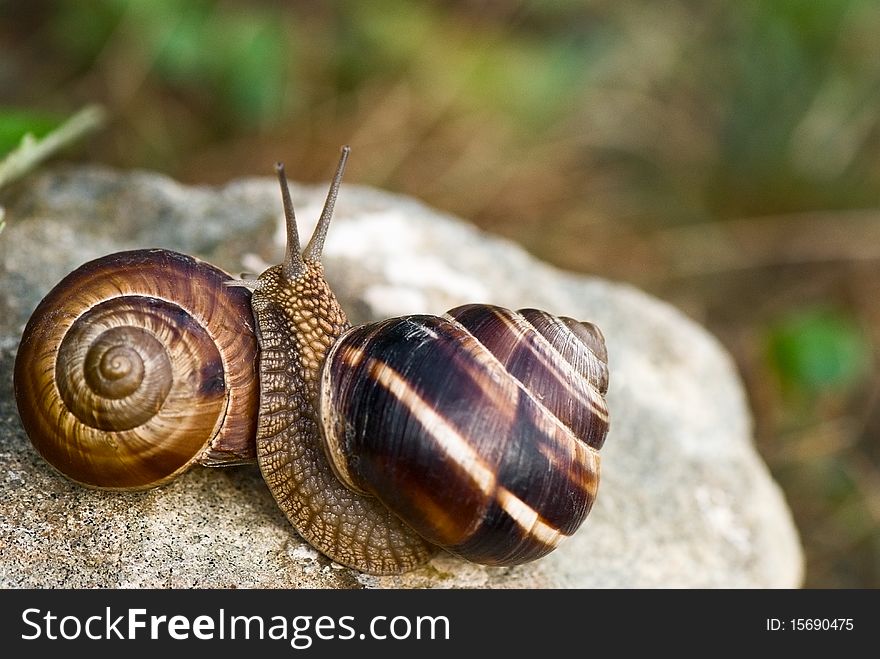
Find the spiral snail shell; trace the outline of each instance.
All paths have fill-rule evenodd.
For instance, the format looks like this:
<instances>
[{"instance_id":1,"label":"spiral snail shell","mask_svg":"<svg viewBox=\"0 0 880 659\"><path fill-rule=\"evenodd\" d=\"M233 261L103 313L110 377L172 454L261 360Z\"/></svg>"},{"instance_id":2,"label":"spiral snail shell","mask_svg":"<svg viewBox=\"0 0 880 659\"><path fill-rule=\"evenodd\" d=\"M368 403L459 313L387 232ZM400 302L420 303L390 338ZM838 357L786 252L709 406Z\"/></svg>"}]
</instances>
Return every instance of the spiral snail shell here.
<instances>
[{"instance_id":1,"label":"spiral snail shell","mask_svg":"<svg viewBox=\"0 0 880 659\"><path fill-rule=\"evenodd\" d=\"M440 546L465 559L490 565L516 565L544 556L579 528L592 506L599 482L599 453L608 430L607 357L601 332L593 325L531 309L512 311L491 305L467 304L440 316L414 315L352 327L325 279L320 257L349 150L344 147L321 218L305 250L301 248L283 167L278 165L288 238L285 259L253 280L235 280L207 263L165 249L125 252L98 259L71 273L38 305L25 330L15 364L15 391L23 423L36 449L61 473L86 486L113 489L141 489L165 483L192 464L225 465L256 459L270 491L300 536L338 563L376 574L400 573L424 563Z\"/></svg>"},{"instance_id":2,"label":"spiral snail shell","mask_svg":"<svg viewBox=\"0 0 880 659\"><path fill-rule=\"evenodd\" d=\"M230 277L210 264L169 250L127 251L99 258L70 273L40 302L25 328L14 366L15 395L23 424L38 452L62 474L83 485L107 489L143 489L166 483L193 463L228 464L253 461L257 395L253 387L257 349L248 292L221 286Z\"/></svg>"}]
</instances>

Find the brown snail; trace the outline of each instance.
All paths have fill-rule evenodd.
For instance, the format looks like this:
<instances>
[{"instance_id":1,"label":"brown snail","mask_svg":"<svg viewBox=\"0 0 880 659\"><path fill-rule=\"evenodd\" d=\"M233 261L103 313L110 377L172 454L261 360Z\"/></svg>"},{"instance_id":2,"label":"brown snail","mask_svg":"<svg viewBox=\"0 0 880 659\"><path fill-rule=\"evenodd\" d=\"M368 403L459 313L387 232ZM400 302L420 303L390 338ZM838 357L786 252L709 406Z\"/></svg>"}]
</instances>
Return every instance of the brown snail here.
<instances>
[{"instance_id":1,"label":"brown snail","mask_svg":"<svg viewBox=\"0 0 880 659\"><path fill-rule=\"evenodd\" d=\"M284 261L253 280L234 280L209 264L165 249L124 252L90 262L67 276L40 303L25 328L15 365L15 392L24 427L40 454L61 473L86 486L110 489L143 489L164 483L195 462L210 465L233 464L256 458L272 494L302 538L335 561L373 574L399 573L422 564L441 546L464 559L491 565L516 565L544 556L578 529L590 510L599 482L599 450L607 433L607 357L601 332L594 325L529 309L516 312L489 305L463 305L440 316L412 315L351 328L324 276L320 257L349 150L345 146L321 218L306 248L301 249L283 166L277 166L289 238Z\"/></svg>"}]
</instances>

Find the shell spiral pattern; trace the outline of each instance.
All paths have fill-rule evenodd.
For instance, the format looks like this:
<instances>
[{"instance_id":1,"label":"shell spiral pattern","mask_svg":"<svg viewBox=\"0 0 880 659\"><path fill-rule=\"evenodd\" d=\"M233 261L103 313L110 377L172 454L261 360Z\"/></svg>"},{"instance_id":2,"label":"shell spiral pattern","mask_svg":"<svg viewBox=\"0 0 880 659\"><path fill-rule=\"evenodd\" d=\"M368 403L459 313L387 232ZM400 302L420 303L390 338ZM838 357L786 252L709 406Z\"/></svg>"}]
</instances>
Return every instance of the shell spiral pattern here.
<instances>
[{"instance_id":1,"label":"shell spiral pattern","mask_svg":"<svg viewBox=\"0 0 880 659\"><path fill-rule=\"evenodd\" d=\"M191 257L165 250L141 250L114 254L85 264L62 280L41 302L24 331L15 366L15 392L23 424L37 450L56 469L80 484L107 489L141 489L165 483L197 460L203 463L252 461L257 397L254 387L257 351L248 290L222 286L229 278L223 271Z\"/></svg>"}]
</instances>

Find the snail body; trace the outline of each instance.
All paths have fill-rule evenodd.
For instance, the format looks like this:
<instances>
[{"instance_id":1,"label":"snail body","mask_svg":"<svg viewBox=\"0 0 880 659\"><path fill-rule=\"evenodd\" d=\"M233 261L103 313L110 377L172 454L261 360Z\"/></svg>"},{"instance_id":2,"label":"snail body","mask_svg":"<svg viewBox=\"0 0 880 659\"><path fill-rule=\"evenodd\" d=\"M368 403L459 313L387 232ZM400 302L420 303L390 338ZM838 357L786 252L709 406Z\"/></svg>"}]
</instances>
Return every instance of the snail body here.
<instances>
[{"instance_id":1,"label":"snail body","mask_svg":"<svg viewBox=\"0 0 880 659\"><path fill-rule=\"evenodd\" d=\"M320 257L348 153L345 146L317 229L302 250L283 168L278 166L288 237L285 259L253 280L234 280L208 264L162 249L108 256L71 274L41 302L27 326L16 361L15 390L24 425L38 451L59 471L86 486L137 490L166 482L191 464L233 464L255 457L270 491L298 533L314 547L337 562L373 574L399 573L419 566L441 547L467 560L492 565L516 565L544 556L579 528L591 508L599 483L599 451L609 428L604 396L608 381L607 357L601 332L594 325L529 309L516 312L489 305L464 305L439 316L408 316L352 327L325 279ZM162 411L163 403L203 392L206 396L207 439L200 437L165 475L157 465L126 469L109 484L100 480L108 462L126 464L129 442L146 459L170 450L183 423L173 414L148 432L147 412L131 413L122 430L109 420L120 409L141 409L130 399L137 381L149 381L146 409ZM109 304L94 290L142 271L168 290L149 293L136 286L135 301L195 327L230 357L220 357L181 331L156 330L152 321L135 329L70 330L82 319L93 325L92 309ZM207 354L204 364L190 363L168 383L161 378L166 362L184 360L178 354ZM74 412L77 425L54 420L84 393L97 412ZM105 363L110 384L98 389L112 403L93 402L94 362ZM172 282L165 265L192 262L204 279L194 283L191 271ZM107 356L97 348L63 347L96 335L112 346ZM129 347L142 342L186 346L177 352ZM57 384L66 372L83 374L86 385ZM83 449L84 437L94 441L111 458ZM171 308L177 290L196 300ZM75 297L89 301L71 311L66 305ZM146 436L157 438L157 448L146 448ZM46 448L57 440L63 448ZM127 297L114 291L111 300Z\"/></svg>"}]
</instances>

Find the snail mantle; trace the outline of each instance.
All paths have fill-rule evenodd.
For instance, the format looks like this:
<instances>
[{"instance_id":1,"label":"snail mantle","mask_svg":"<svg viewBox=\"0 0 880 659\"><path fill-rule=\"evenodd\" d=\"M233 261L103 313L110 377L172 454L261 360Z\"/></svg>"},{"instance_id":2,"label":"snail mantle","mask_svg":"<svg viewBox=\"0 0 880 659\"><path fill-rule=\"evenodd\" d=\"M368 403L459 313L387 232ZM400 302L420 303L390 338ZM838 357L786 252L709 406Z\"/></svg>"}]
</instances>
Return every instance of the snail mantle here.
<instances>
[{"instance_id":1,"label":"snail mantle","mask_svg":"<svg viewBox=\"0 0 880 659\"><path fill-rule=\"evenodd\" d=\"M322 257L327 278L353 324L406 314L435 313L477 300L510 308L532 307L595 322L605 335L612 373L607 399L613 426L602 452L602 484L588 521L553 553L533 563L512 567L483 567L441 553L421 567L397 576L371 576L333 563L299 538L279 509L255 466L192 469L167 485L143 493L103 492L81 488L60 477L36 452L24 433L12 394L12 367L25 322L47 290L78 265L112 252L157 246L198 256L230 272L260 272L283 256L284 227L276 182L268 177L233 182L220 188L185 187L157 174L83 168L52 171L28 180L5 200L7 225L0 238L0 426L0 587L795 587L802 581L802 554L785 500L752 446L750 418L741 386L730 359L711 336L672 308L629 287L553 270L515 247L410 199L344 183ZM326 188L292 188L302 235L310 235L323 204Z\"/></svg>"}]
</instances>

